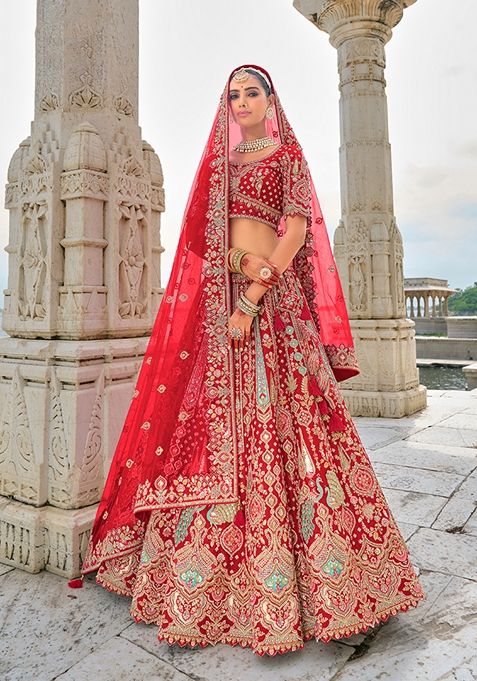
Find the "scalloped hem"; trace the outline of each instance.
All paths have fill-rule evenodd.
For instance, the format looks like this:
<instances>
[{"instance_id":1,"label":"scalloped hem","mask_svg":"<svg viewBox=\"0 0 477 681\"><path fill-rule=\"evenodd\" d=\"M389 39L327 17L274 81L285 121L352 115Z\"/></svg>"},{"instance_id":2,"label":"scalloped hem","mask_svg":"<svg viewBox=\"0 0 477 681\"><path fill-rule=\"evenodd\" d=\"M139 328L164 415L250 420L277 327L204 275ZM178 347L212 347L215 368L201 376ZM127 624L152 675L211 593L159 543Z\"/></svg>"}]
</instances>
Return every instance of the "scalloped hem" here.
<instances>
[{"instance_id":1,"label":"scalloped hem","mask_svg":"<svg viewBox=\"0 0 477 681\"><path fill-rule=\"evenodd\" d=\"M232 646L239 646L243 648L249 648L259 656L283 654L305 648L303 643L314 638L317 642L328 643L332 641L338 641L369 630L389 620L390 617L395 616L410 609L418 606L421 601L425 600L425 594L418 598L409 598L377 614L370 623L365 623L331 629L321 634L316 634L313 629L304 632L302 637L279 646L257 644L253 638L245 638L241 639L233 636L225 636L213 641L203 637L192 635L187 638L179 634L170 634L159 632L156 637L158 641L172 645L176 644L181 647L204 648L209 645L215 646L220 643ZM94 579L98 584L113 593L127 597L132 598L130 591L116 586L103 579L101 574L97 574ZM137 623L142 622L148 625L159 624L153 620L149 621L131 614L133 621Z\"/></svg>"},{"instance_id":2,"label":"scalloped hem","mask_svg":"<svg viewBox=\"0 0 477 681\"><path fill-rule=\"evenodd\" d=\"M348 638L356 634L362 633L387 621L391 617L417 606L424 598L418 599L410 599L377 615L370 624L358 624L353 627L340 627L321 635L315 635L314 630L305 631L301 638L279 646L255 644L252 638L240 639L236 637L224 636L214 642L204 637L192 636L186 638L179 634L170 634L159 632L156 640L172 645L176 644L181 647L204 648L209 645L215 646L220 643L236 647L249 648L259 656L283 654L304 648L304 643L314 638L317 642L328 643L332 641L339 641L344 638ZM132 616L134 621L138 623L145 620ZM147 625L154 622L146 622Z\"/></svg>"},{"instance_id":3,"label":"scalloped hem","mask_svg":"<svg viewBox=\"0 0 477 681\"><path fill-rule=\"evenodd\" d=\"M339 641L344 638L348 638L356 634L365 632L387 621L391 617L415 607L426 598L424 594L421 598L414 598L408 599L376 615L369 624L359 624L349 627L338 627L320 635L315 635L314 630L305 631L302 638L292 641L288 645L274 646L263 646L254 644L254 640L250 638L240 639L236 637L224 636L215 641L202 637L192 635L186 638L179 634L157 633L157 640L172 645L176 644L181 647L204 648L209 645L213 646L220 643L232 646L239 646L243 648L249 648L258 656L283 654L304 648L305 642L314 638L319 642L328 643L332 641ZM95 580L99 585L114 593L131 598L130 592L120 588L102 579L101 575L96 575ZM131 614L134 623L144 622L148 625L159 624L152 621L147 621Z\"/></svg>"}]
</instances>

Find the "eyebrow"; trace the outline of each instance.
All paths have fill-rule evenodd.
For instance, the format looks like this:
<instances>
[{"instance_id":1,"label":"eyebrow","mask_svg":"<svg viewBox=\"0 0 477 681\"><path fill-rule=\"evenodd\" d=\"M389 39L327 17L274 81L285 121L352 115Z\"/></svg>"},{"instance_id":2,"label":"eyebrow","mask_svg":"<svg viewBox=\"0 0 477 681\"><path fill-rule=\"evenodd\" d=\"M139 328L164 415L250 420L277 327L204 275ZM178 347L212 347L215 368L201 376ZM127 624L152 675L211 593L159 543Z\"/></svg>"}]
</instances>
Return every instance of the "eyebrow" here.
<instances>
[{"instance_id":1,"label":"eyebrow","mask_svg":"<svg viewBox=\"0 0 477 681\"><path fill-rule=\"evenodd\" d=\"M245 90L256 89L258 89L258 86L250 86L246 88L245 89ZM232 89L228 92L238 92L238 90L236 89Z\"/></svg>"}]
</instances>

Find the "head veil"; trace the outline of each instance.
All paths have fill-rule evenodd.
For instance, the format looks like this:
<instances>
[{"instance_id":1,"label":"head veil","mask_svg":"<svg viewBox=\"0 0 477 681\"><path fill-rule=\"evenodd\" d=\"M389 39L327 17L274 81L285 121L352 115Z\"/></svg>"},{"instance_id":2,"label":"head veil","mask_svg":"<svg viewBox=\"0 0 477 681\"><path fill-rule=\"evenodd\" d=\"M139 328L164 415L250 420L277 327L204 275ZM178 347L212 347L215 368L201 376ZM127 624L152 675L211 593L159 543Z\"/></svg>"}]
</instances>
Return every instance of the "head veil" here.
<instances>
[{"instance_id":1,"label":"head veil","mask_svg":"<svg viewBox=\"0 0 477 681\"><path fill-rule=\"evenodd\" d=\"M237 501L237 439L233 398L234 358L228 340L228 320L233 311L231 304L231 277L226 264L226 256L229 248L228 209L229 151L241 138L239 125L234 122L229 105L228 93L231 76L240 68L252 68L264 73L275 96L272 119L266 118L267 134L282 144L299 144L284 112L270 75L260 66L245 64L232 71L222 92L211 130L196 173L186 206L172 270L152 331L123 428L109 472L91 535L91 550L83 563L83 572L96 568L105 557L128 555L142 540L150 510ZM335 378L340 381L359 373L356 361L344 297L317 196L310 176L312 213L307 219L306 239L293 261ZM286 231L283 217L277 233Z\"/></svg>"}]
</instances>

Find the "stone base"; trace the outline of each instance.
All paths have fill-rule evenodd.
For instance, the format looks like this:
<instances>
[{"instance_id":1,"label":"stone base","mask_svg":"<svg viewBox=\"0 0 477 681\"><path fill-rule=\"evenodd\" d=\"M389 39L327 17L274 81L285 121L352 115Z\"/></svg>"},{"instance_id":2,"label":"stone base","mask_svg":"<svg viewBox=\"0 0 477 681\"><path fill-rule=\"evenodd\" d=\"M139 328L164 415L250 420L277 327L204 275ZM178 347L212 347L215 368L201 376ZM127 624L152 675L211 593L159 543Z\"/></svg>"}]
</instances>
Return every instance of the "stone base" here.
<instances>
[{"instance_id":1,"label":"stone base","mask_svg":"<svg viewBox=\"0 0 477 681\"><path fill-rule=\"evenodd\" d=\"M36 507L0 497L0 563L34 573L46 570L68 578L79 577L82 557L86 550L90 532L97 509L97 504L80 509L66 510L50 506Z\"/></svg>"},{"instance_id":2,"label":"stone base","mask_svg":"<svg viewBox=\"0 0 477 681\"><path fill-rule=\"evenodd\" d=\"M420 385L415 388L410 389L406 391L390 392L368 391L361 391L342 389L342 393L345 399L346 404L352 416L382 417L401 418L419 411L427 406L427 390L425 386Z\"/></svg>"},{"instance_id":3,"label":"stone base","mask_svg":"<svg viewBox=\"0 0 477 681\"><path fill-rule=\"evenodd\" d=\"M149 338L78 341L26 340L8 337L0 339L0 495L37 507L48 505L65 509L84 508L99 501L107 473L131 400L138 373Z\"/></svg>"},{"instance_id":4,"label":"stone base","mask_svg":"<svg viewBox=\"0 0 477 681\"><path fill-rule=\"evenodd\" d=\"M399 418L423 409L427 403L425 386L419 384L419 371L416 364L415 326L412 320L404 318L392 319L350 320L360 370L360 374L341 383L340 386L351 414L355 416L391 417Z\"/></svg>"}]
</instances>

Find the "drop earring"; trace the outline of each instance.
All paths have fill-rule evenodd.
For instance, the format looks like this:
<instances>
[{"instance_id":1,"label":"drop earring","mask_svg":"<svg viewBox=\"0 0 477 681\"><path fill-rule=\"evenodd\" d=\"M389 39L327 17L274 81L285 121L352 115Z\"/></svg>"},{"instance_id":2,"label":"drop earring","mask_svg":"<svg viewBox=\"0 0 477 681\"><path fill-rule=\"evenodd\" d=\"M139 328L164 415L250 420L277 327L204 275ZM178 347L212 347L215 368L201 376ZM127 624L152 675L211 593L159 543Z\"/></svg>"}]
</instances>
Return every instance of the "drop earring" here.
<instances>
[{"instance_id":1,"label":"drop earring","mask_svg":"<svg viewBox=\"0 0 477 681\"><path fill-rule=\"evenodd\" d=\"M273 108L270 106L269 106L266 111L266 118L271 119L273 116Z\"/></svg>"}]
</instances>

